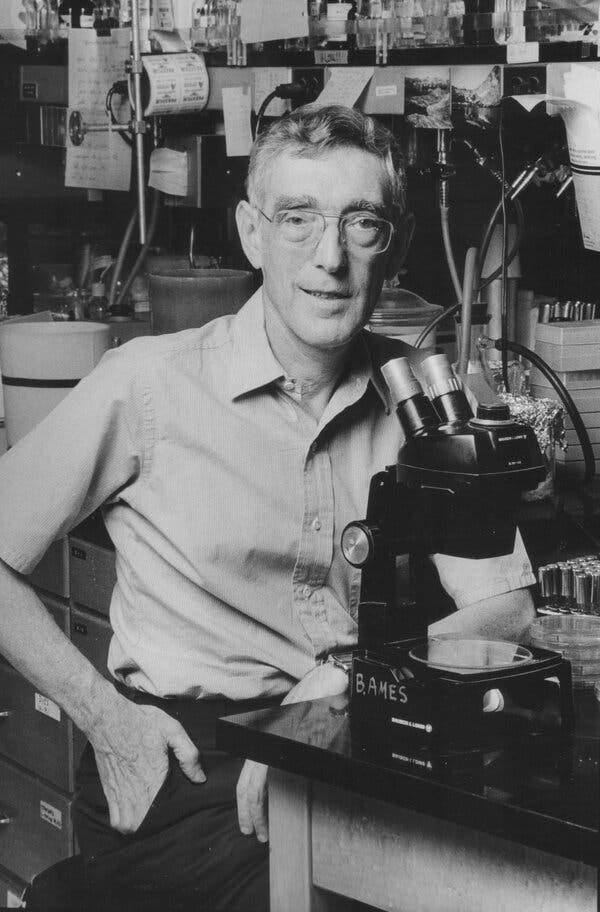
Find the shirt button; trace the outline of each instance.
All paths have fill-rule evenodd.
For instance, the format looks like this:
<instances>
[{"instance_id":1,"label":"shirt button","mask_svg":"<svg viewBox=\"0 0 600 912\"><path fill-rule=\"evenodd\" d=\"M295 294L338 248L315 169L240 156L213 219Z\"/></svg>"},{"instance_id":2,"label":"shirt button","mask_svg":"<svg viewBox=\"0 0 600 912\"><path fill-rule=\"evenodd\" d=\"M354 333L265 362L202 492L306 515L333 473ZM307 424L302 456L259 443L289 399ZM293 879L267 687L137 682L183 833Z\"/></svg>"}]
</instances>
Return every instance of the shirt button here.
<instances>
[{"instance_id":1,"label":"shirt button","mask_svg":"<svg viewBox=\"0 0 600 912\"><path fill-rule=\"evenodd\" d=\"M286 379L283 383L283 388L287 391L293 391L295 388L295 382L291 379Z\"/></svg>"},{"instance_id":2,"label":"shirt button","mask_svg":"<svg viewBox=\"0 0 600 912\"><path fill-rule=\"evenodd\" d=\"M312 592L312 590L310 586L307 585L303 587L302 592L303 597L307 599L311 596Z\"/></svg>"},{"instance_id":3,"label":"shirt button","mask_svg":"<svg viewBox=\"0 0 600 912\"><path fill-rule=\"evenodd\" d=\"M312 527L314 531L319 531L321 528L321 521L317 518L315 518L312 523Z\"/></svg>"}]
</instances>

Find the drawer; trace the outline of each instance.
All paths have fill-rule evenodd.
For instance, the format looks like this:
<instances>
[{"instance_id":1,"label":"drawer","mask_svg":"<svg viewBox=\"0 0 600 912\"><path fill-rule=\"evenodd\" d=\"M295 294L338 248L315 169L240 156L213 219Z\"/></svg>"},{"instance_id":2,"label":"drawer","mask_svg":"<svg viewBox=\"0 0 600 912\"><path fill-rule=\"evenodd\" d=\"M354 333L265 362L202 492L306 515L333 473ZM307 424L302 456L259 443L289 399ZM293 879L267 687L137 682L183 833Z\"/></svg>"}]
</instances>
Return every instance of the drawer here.
<instances>
[{"instance_id":1,"label":"drawer","mask_svg":"<svg viewBox=\"0 0 600 912\"><path fill-rule=\"evenodd\" d=\"M19 673L8 664L0 664L0 754L18 763L62 789L73 790L73 724L59 706L41 694Z\"/></svg>"},{"instance_id":2,"label":"drawer","mask_svg":"<svg viewBox=\"0 0 600 912\"><path fill-rule=\"evenodd\" d=\"M22 908L21 898L27 886L24 882L7 874L0 872L0 906L3 908Z\"/></svg>"},{"instance_id":3,"label":"drawer","mask_svg":"<svg viewBox=\"0 0 600 912\"><path fill-rule=\"evenodd\" d=\"M111 596L116 581L115 554L114 550L76 537L71 535L69 542L70 591L72 600L83 606L108 616Z\"/></svg>"},{"instance_id":4,"label":"drawer","mask_svg":"<svg viewBox=\"0 0 600 912\"><path fill-rule=\"evenodd\" d=\"M74 606L71 610L71 640L97 670L101 672L106 679L113 680L107 669L107 661L110 642L112 635L112 629L108 620L103 617L97 616Z\"/></svg>"},{"instance_id":5,"label":"drawer","mask_svg":"<svg viewBox=\"0 0 600 912\"><path fill-rule=\"evenodd\" d=\"M36 874L59 861L73 854L73 833L71 807L71 799L32 775L13 767L8 761L0 760L0 816L8 822L0 826L0 865L13 872L20 880L31 881Z\"/></svg>"},{"instance_id":6,"label":"drawer","mask_svg":"<svg viewBox=\"0 0 600 912\"><path fill-rule=\"evenodd\" d=\"M83 610L73 608L71 614L71 637L72 641L82 653L107 679L112 680L107 668L107 659L112 630L108 621L104 617L94 616ZM73 762L76 769L87 738L79 729L73 726Z\"/></svg>"},{"instance_id":7,"label":"drawer","mask_svg":"<svg viewBox=\"0 0 600 912\"><path fill-rule=\"evenodd\" d=\"M65 598L69 598L69 551L68 540L66 536L53 542L48 549L43 557L29 577L29 581L35 586L51 593Z\"/></svg>"}]
</instances>

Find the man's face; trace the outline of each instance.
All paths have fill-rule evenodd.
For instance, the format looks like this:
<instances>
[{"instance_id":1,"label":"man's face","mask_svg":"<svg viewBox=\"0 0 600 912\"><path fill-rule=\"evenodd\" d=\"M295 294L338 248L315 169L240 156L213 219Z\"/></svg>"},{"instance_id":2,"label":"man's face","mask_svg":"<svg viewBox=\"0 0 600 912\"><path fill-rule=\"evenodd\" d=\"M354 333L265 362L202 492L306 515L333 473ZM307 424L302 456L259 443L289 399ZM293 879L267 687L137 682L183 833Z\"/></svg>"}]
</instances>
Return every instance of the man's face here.
<instances>
[{"instance_id":1,"label":"man's face","mask_svg":"<svg viewBox=\"0 0 600 912\"><path fill-rule=\"evenodd\" d=\"M345 249L340 238L339 221L327 218L325 231L316 243L293 243L283 237L276 226L257 212L260 250L267 327L284 334L289 342L310 349L337 349L346 345L371 316L393 256L395 236L386 252L374 255L370 250ZM383 166L375 156L359 149L349 148L332 151L317 158L300 158L286 152L276 158L268 175L261 209L270 220L283 209L305 208L335 217L366 210L391 221L391 209L388 186Z\"/></svg>"}]
</instances>

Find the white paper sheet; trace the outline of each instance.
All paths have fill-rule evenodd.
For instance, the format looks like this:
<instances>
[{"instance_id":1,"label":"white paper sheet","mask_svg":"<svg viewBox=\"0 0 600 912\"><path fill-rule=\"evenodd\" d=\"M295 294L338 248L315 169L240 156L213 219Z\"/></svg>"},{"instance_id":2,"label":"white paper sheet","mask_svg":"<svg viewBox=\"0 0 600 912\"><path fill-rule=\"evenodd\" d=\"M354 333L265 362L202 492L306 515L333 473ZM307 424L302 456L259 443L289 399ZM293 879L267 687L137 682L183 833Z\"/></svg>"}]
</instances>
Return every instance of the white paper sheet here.
<instances>
[{"instance_id":1,"label":"white paper sheet","mask_svg":"<svg viewBox=\"0 0 600 912\"><path fill-rule=\"evenodd\" d=\"M22 0L0 0L0 44L7 43L12 44L23 49L27 48L24 36L24 8Z\"/></svg>"},{"instance_id":2,"label":"white paper sheet","mask_svg":"<svg viewBox=\"0 0 600 912\"><path fill-rule=\"evenodd\" d=\"M329 78L315 104L322 106L332 104L344 105L352 108L373 76L374 68L370 67L345 67L329 69Z\"/></svg>"},{"instance_id":3,"label":"white paper sheet","mask_svg":"<svg viewBox=\"0 0 600 912\"><path fill-rule=\"evenodd\" d=\"M93 29L71 29L69 35L69 115L73 109L80 111L87 124L109 123L105 107L107 92L114 82L125 77L125 61L128 57L130 34L129 29L113 30L111 37L98 37ZM108 132L87 133L81 145L76 147L68 139L65 184L70 186L95 189L128 190L130 185L131 165L131 148L116 131Z\"/></svg>"},{"instance_id":4,"label":"white paper sheet","mask_svg":"<svg viewBox=\"0 0 600 912\"><path fill-rule=\"evenodd\" d=\"M226 153L228 157L245 156L249 155L253 140L251 126L251 94L247 87L224 87L222 91L223 108L226 144Z\"/></svg>"},{"instance_id":5,"label":"white paper sheet","mask_svg":"<svg viewBox=\"0 0 600 912\"><path fill-rule=\"evenodd\" d=\"M240 7L240 38L245 44L307 36L309 31L306 0L243 0Z\"/></svg>"},{"instance_id":6,"label":"white paper sheet","mask_svg":"<svg viewBox=\"0 0 600 912\"><path fill-rule=\"evenodd\" d=\"M187 194L188 186L188 179L187 156L186 152L174 150L164 147L153 150L150 157L150 169L148 185L168 194L182 197Z\"/></svg>"}]
</instances>

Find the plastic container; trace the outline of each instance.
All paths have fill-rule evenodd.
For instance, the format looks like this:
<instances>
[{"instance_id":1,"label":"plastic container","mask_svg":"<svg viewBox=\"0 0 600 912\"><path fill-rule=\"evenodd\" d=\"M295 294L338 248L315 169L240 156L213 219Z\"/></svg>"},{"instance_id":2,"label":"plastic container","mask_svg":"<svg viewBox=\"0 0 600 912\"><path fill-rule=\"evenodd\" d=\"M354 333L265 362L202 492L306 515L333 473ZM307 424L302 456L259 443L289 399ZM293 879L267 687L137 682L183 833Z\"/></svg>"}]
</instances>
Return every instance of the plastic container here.
<instances>
[{"instance_id":1,"label":"plastic container","mask_svg":"<svg viewBox=\"0 0 600 912\"><path fill-rule=\"evenodd\" d=\"M391 337L399 337L409 344L414 344L425 326L444 309L439 305L432 304L413 292L399 288L384 288L368 325L371 331ZM436 332L434 328L424 341L426 347L434 346L436 341Z\"/></svg>"},{"instance_id":2,"label":"plastic container","mask_svg":"<svg viewBox=\"0 0 600 912\"><path fill-rule=\"evenodd\" d=\"M104 324L77 321L73 322L37 322L0 325L0 368L2 372L7 443L11 447L50 412L79 380L93 369L110 345L110 327Z\"/></svg>"},{"instance_id":3,"label":"plastic container","mask_svg":"<svg viewBox=\"0 0 600 912\"><path fill-rule=\"evenodd\" d=\"M149 295L153 333L168 333L201 326L219 316L237 312L253 292L253 277L250 271L230 269L188 269L184 270L171 270L149 275Z\"/></svg>"},{"instance_id":4,"label":"plastic container","mask_svg":"<svg viewBox=\"0 0 600 912\"><path fill-rule=\"evenodd\" d=\"M575 615L546 615L535 620L529 629L529 634L531 645L556 651L571 663L572 678L575 687L592 687L600 678L600 617Z\"/></svg>"}]
</instances>

